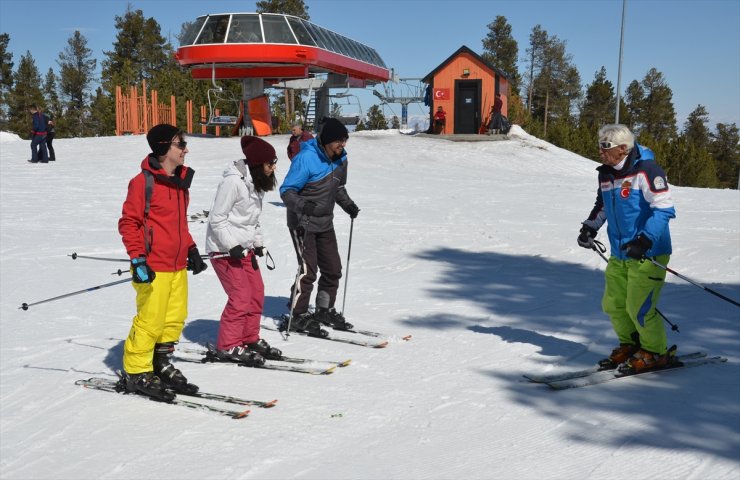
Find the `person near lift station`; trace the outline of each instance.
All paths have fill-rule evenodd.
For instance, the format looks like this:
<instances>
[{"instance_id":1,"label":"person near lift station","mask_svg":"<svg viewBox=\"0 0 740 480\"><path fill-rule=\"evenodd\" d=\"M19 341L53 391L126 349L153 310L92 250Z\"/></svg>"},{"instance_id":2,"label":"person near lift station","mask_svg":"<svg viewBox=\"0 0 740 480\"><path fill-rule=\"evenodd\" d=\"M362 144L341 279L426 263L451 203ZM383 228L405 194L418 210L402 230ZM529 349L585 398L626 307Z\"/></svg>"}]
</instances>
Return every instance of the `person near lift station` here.
<instances>
[{"instance_id":1,"label":"person near lift station","mask_svg":"<svg viewBox=\"0 0 740 480\"><path fill-rule=\"evenodd\" d=\"M327 118L323 124L318 137L303 143L300 152L293 158L289 171L280 188L281 197L287 208L287 222L300 267L300 271L291 292L291 329L306 331L311 335L322 336L321 323L339 330L348 330L353 328L334 307L342 269L333 222L334 204L338 204L352 219L356 218L360 210L350 197L345 187L347 176L347 153L345 149L349 134L345 126L335 118ZM309 301L318 272L320 272L315 313L309 313Z\"/></svg>"}]
</instances>

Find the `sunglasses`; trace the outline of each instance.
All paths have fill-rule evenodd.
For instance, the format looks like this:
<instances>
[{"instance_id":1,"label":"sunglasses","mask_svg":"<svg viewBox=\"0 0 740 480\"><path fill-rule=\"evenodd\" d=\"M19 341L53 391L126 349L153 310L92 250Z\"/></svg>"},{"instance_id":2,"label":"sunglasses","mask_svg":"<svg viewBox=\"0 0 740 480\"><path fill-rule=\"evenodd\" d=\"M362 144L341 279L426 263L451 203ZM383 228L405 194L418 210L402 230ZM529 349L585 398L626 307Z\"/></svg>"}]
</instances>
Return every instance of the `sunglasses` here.
<instances>
[{"instance_id":1,"label":"sunglasses","mask_svg":"<svg viewBox=\"0 0 740 480\"><path fill-rule=\"evenodd\" d=\"M278 159L276 158L268 162L264 162L267 164L273 166L271 165L276 165L278 161Z\"/></svg>"},{"instance_id":2,"label":"sunglasses","mask_svg":"<svg viewBox=\"0 0 740 480\"><path fill-rule=\"evenodd\" d=\"M610 142L606 141L602 141L600 142L599 143L599 148L605 150L607 150L620 146L620 144Z\"/></svg>"},{"instance_id":3,"label":"sunglasses","mask_svg":"<svg viewBox=\"0 0 740 480\"><path fill-rule=\"evenodd\" d=\"M181 141L177 142L172 142L172 144L182 150L184 150L186 147L188 142L186 141Z\"/></svg>"}]
</instances>

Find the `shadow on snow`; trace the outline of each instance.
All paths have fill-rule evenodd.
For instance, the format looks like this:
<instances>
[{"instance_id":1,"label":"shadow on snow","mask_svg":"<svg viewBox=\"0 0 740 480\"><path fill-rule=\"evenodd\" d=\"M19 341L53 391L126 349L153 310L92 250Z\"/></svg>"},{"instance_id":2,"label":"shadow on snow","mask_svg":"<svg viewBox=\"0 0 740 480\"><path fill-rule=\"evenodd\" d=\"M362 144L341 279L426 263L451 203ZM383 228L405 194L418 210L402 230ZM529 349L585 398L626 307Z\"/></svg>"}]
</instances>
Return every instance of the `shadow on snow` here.
<instances>
[{"instance_id":1,"label":"shadow on snow","mask_svg":"<svg viewBox=\"0 0 740 480\"><path fill-rule=\"evenodd\" d=\"M600 302L604 284L603 271L536 256L518 256L489 252L481 253L444 248L418 253L417 258L446 265L439 279L430 279L428 290L433 299L470 303L485 310L488 318L443 313L404 319L403 323L413 327L441 330L463 329L480 335L492 335L510 343L528 343L539 348L539 352L523 361L524 369L535 372L554 362L578 368L592 364L607 354L617 343L607 316L601 311ZM704 367L700 374L682 375L679 370L624 381L618 385L588 387L588 391L553 392L545 386L527 383L520 375L527 372L496 369L496 352L492 349L490 357L492 366L481 371L484 375L505 380L516 403L531 406L574 427L562 430L571 440L620 446L697 450L734 459L740 454L740 408L736 400L740 395L740 366L732 363L714 367ZM738 356L740 341L736 307L680 280L663 286L659 309L674 323L679 325L681 333L675 333L666 325L669 343L677 343L681 352L704 350L713 355ZM739 285L710 285L712 289L732 298L740 297ZM628 417L622 426L607 423L614 413ZM636 435L632 422L639 422L640 435ZM605 423L598 422L603 411Z\"/></svg>"}]
</instances>

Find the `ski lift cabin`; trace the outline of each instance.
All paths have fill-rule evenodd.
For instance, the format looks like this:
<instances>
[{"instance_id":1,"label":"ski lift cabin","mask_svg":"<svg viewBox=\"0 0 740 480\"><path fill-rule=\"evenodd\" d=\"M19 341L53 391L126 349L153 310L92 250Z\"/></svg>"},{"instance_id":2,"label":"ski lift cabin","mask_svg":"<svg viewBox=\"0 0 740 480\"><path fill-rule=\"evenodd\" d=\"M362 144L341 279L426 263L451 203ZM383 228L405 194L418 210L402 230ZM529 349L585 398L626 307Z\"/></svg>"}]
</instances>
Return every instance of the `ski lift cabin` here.
<instances>
[{"instance_id":1,"label":"ski lift cabin","mask_svg":"<svg viewBox=\"0 0 740 480\"><path fill-rule=\"evenodd\" d=\"M212 80L213 88L209 90L209 123L226 122L219 125L242 123L248 132L263 135L271 133L271 122L268 103L263 89L281 83L286 88L301 88L299 82L293 87L289 83L295 80L321 77L316 94L316 118L329 116L330 99L329 88L362 88L389 80L390 72L381 58L373 48L295 16L279 14L235 13L201 15L188 28L176 53L176 58L180 65L190 69L194 79ZM223 90L216 84L216 80L237 79L242 81L242 103L245 109L237 119L229 115L218 117L215 113L215 100L232 101L223 97Z\"/></svg>"}]
</instances>

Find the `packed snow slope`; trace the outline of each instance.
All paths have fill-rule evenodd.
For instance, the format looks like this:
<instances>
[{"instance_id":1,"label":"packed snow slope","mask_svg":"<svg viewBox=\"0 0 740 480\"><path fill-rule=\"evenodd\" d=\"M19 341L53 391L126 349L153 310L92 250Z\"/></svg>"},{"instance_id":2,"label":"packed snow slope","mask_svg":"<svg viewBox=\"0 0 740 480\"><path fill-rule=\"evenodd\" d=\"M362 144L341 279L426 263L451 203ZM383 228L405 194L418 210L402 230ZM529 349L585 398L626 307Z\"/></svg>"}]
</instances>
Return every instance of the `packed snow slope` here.
<instances>
[{"instance_id":1,"label":"packed snow slope","mask_svg":"<svg viewBox=\"0 0 740 480\"><path fill-rule=\"evenodd\" d=\"M681 331L668 333L681 352L703 351L728 357L728 363L660 373L560 393L525 381L521 374L587 367L610 352L616 343L609 321L600 310L604 261L575 243L580 224L592 207L597 188L595 162L535 139L515 127L508 140L469 143L411 136L392 131L352 133L349 143L349 193L362 210L353 225L345 314L359 328L387 333L392 341L386 349L372 349L292 335L287 342L268 330L262 336L291 356L341 360L351 358L353 364L324 377L211 364L177 363L189 379L206 391L279 402L275 409L254 409L248 419L235 420L131 397L80 388L74 381L92 376L114 378L135 309L133 288L123 284L19 310L18 306L113 281L126 264L69 258L69 253L126 258L116 226L128 184L148 150L144 136L56 139L57 162L46 165L29 164L29 142L4 135L0 147L0 306L1 472L2 479L452 479L740 479L740 309L669 273L659 308ZM677 218L670 222L674 241L673 269L729 297L740 300L740 195L737 191L673 187ZM285 209L277 192L268 193L261 219L276 270L262 269L266 287L265 316L283 313L297 265L285 224ZM226 162L240 158L239 138L190 138L187 162L195 171L189 214L208 210ZM189 315L179 347L195 348L215 340L225 295L212 269L190 279ZM337 207L336 226L343 263L348 257L350 219ZM277 175L281 181L288 169L287 136L267 137L280 154ZM190 223L194 238L203 246L206 223Z\"/></svg>"}]
</instances>

